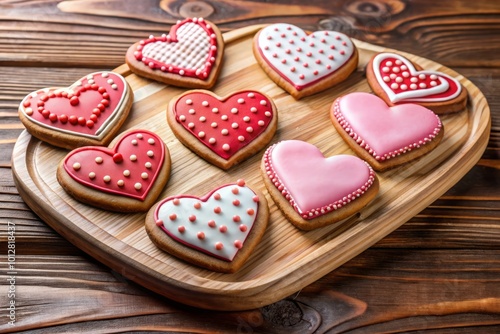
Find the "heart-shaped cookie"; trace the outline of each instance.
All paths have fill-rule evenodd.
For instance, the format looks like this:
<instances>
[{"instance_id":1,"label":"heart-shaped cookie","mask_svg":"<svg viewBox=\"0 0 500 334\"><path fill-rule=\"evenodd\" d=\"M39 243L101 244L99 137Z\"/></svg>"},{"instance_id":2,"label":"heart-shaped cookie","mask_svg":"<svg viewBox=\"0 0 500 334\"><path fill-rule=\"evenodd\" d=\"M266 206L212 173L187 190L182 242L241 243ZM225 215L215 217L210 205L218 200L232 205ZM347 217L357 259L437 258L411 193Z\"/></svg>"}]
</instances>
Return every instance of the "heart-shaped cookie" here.
<instances>
[{"instance_id":1,"label":"heart-shaped cookie","mask_svg":"<svg viewBox=\"0 0 500 334\"><path fill-rule=\"evenodd\" d=\"M199 90L193 90L185 93L171 100L167 113L167 120L176 137L186 146L211 163L225 170L255 154L271 140L276 130L277 124L277 112L273 101L263 93L249 90L239 91L222 98L209 91Z\"/></svg>"},{"instance_id":2,"label":"heart-shaped cookie","mask_svg":"<svg viewBox=\"0 0 500 334\"><path fill-rule=\"evenodd\" d=\"M213 190L203 197L184 195L171 196L161 201L150 210L146 219L146 231L153 242L160 248L180 258L197 265L219 272L234 272L241 267L260 240L266 228L269 216L267 204L265 197L247 186L243 180L239 179L237 183L224 185Z\"/></svg>"},{"instance_id":3,"label":"heart-shaped cookie","mask_svg":"<svg viewBox=\"0 0 500 334\"><path fill-rule=\"evenodd\" d=\"M71 149L77 147L89 145L107 145L115 135L127 117L133 101L133 93L129 85L121 75L111 72L94 72L82 78L67 88L46 88L31 93L24 98L19 107L19 116L28 131L34 136L55 146Z\"/></svg>"},{"instance_id":4,"label":"heart-shaped cookie","mask_svg":"<svg viewBox=\"0 0 500 334\"><path fill-rule=\"evenodd\" d=\"M169 151L159 136L149 131L143 130L132 130L123 134L117 139L115 144L108 148L96 146L90 146L78 148L68 153L58 167L57 176L59 182L68 193L81 201L95 206L113 211L126 212L145 211L150 208L167 182L170 174L170 160Z\"/></svg>"},{"instance_id":5,"label":"heart-shaped cookie","mask_svg":"<svg viewBox=\"0 0 500 334\"><path fill-rule=\"evenodd\" d=\"M364 161L354 156L348 155L339 155L325 158L316 146L299 140L286 140L278 143L267 149L262 160L261 167L264 181L269 192L286 217L297 227L304 230L309 230L328 225L352 215L357 212L373 199L378 191L378 181L372 168Z\"/></svg>"},{"instance_id":6,"label":"heart-shaped cookie","mask_svg":"<svg viewBox=\"0 0 500 334\"><path fill-rule=\"evenodd\" d=\"M288 24L280 23L265 27L255 36L253 46L254 57L273 81L292 95L296 99L313 94L328 88L344 80L356 69L358 58L357 50L352 41L344 34L333 31L318 31L308 34L298 27Z\"/></svg>"},{"instance_id":7,"label":"heart-shaped cookie","mask_svg":"<svg viewBox=\"0 0 500 334\"><path fill-rule=\"evenodd\" d=\"M390 107L380 98L372 94L361 92L354 92L337 99L332 106L331 113L331 119L338 132L357 154L371 164L375 170L381 171L407 162L423 155L436 147L442 138L444 131L441 121L435 113L425 107L415 104L403 104Z\"/></svg>"},{"instance_id":8,"label":"heart-shaped cookie","mask_svg":"<svg viewBox=\"0 0 500 334\"><path fill-rule=\"evenodd\" d=\"M381 97L390 105L394 105L404 103L417 103L422 105L439 113L443 113L461 110L465 107L467 95L461 84L454 78L442 72L417 69L413 63L401 55L393 53L379 53L372 58L367 68L367 77L370 85L377 95Z\"/></svg>"},{"instance_id":9,"label":"heart-shaped cookie","mask_svg":"<svg viewBox=\"0 0 500 334\"><path fill-rule=\"evenodd\" d=\"M218 28L212 23L201 18L189 18L182 21L178 21L176 25L172 26L169 34L157 37L153 36L136 43L129 48L126 55L126 61L131 70L138 75L176 86L194 88L211 88L215 83L220 71L224 50L224 44L222 36Z\"/></svg>"}]
</instances>

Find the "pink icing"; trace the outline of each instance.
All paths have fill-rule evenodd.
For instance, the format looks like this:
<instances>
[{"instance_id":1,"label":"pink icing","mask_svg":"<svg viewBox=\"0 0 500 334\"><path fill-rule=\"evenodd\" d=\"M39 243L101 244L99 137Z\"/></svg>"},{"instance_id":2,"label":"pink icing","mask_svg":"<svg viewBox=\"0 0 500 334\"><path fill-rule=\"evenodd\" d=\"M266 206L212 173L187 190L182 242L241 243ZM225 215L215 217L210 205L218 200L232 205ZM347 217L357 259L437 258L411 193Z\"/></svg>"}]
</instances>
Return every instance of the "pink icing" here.
<instances>
[{"instance_id":1,"label":"pink icing","mask_svg":"<svg viewBox=\"0 0 500 334\"><path fill-rule=\"evenodd\" d=\"M341 208L361 195L373 184L375 174L370 166L362 160L354 156L346 155L338 155L327 158L313 145L299 140L286 140L269 147L263 158L266 168L267 175L276 187L304 219L311 219Z\"/></svg>"},{"instance_id":2,"label":"pink icing","mask_svg":"<svg viewBox=\"0 0 500 334\"><path fill-rule=\"evenodd\" d=\"M453 99L461 93L461 86L457 80L443 73L435 71L417 71L411 62L405 58L397 54L391 53L379 53L373 60L373 69L378 82L393 103L402 102L441 102Z\"/></svg>"},{"instance_id":3,"label":"pink icing","mask_svg":"<svg viewBox=\"0 0 500 334\"><path fill-rule=\"evenodd\" d=\"M337 99L334 104L333 114L344 129L362 147L378 160L383 161L419 147L432 140L440 131L442 126L439 117L427 108L414 104L404 104L390 107L380 98L372 94L361 92L354 92Z\"/></svg>"},{"instance_id":4,"label":"pink icing","mask_svg":"<svg viewBox=\"0 0 500 334\"><path fill-rule=\"evenodd\" d=\"M242 91L232 94L223 101L209 94L201 92L188 93L179 98L175 104L173 112L178 123L207 147L221 157L227 160L262 134L267 128L275 116L271 103L267 97L256 91Z\"/></svg>"},{"instance_id":5,"label":"pink icing","mask_svg":"<svg viewBox=\"0 0 500 334\"><path fill-rule=\"evenodd\" d=\"M165 157L165 147L160 137L150 131L142 130L133 130L126 133L113 148L93 146L84 147L73 150L67 155L64 161L64 167L67 173L76 181L85 186L104 192L137 199L143 201L157 178L163 165Z\"/></svg>"},{"instance_id":6,"label":"pink icing","mask_svg":"<svg viewBox=\"0 0 500 334\"><path fill-rule=\"evenodd\" d=\"M127 88L124 78L118 74L110 72L98 72L87 75L68 88L47 88L32 93L25 97L21 103L21 111L34 122L42 126L59 131L90 137L98 137L104 133L117 114L117 110L121 107Z\"/></svg>"},{"instance_id":7,"label":"pink icing","mask_svg":"<svg viewBox=\"0 0 500 334\"><path fill-rule=\"evenodd\" d=\"M301 29L293 25L287 24L279 23L268 26L259 32L258 41L259 52L263 59L282 77L291 84L298 90L314 84L337 71L340 68L351 58L354 53L354 46L351 40L345 35L341 33L333 31L317 31L308 35Z\"/></svg>"},{"instance_id":8,"label":"pink icing","mask_svg":"<svg viewBox=\"0 0 500 334\"><path fill-rule=\"evenodd\" d=\"M259 200L254 191L247 186L243 180L239 179L237 183L224 185L213 190L208 194L202 197L183 195L172 196L162 200L156 208L154 214L154 218L158 226L173 239L189 247L225 261L232 261L238 252L243 246L254 225L259 210Z\"/></svg>"},{"instance_id":9,"label":"pink icing","mask_svg":"<svg viewBox=\"0 0 500 334\"><path fill-rule=\"evenodd\" d=\"M158 69L164 72L168 72L178 74L182 76L193 77L204 80L209 76L210 72L214 65L218 48L218 43L217 36L212 27L201 18L188 18L172 27L169 35L163 35L159 37L150 36L150 38L140 42L134 54L137 60L141 61L153 69Z\"/></svg>"}]
</instances>

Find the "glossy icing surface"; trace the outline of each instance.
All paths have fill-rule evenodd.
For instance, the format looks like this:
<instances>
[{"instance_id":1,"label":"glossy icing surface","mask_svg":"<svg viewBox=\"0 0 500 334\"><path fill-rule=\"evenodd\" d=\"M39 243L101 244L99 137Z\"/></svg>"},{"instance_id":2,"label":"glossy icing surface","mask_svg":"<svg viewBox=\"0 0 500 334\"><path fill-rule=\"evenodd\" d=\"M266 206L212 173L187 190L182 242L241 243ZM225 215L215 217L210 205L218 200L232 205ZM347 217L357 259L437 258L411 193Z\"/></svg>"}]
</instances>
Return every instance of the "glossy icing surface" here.
<instances>
[{"instance_id":1,"label":"glossy icing surface","mask_svg":"<svg viewBox=\"0 0 500 334\"><path fill-rule=\"evenodd\" d=\"M144 200L155 181L164 163L165 155L165 147L161 138L152 132L144 130L133 130L126 133L112 149L108 148L95 146L83 147L73 150L65 157L64 166L67 173L76 181L85 186L107 193L115 194L140 200Z\"/></svg>"},{"instance_id":2,"label":"glossy icing surface","mask_svg":"<svg viewBox=\"0 0 500 334\"><path fill-rule=\"evenodd\" d=\"M211 150L224 159L228 159L263 133L267 128L275 115L271 103L267 97L256 91L241 91L231 95L223 101L209 94L201 92L188 93L179 98L175 104L173 112L178 123L182 125L185 129Z\"/></svg>"},{"instance_id":3,"label":"glossy icing surface","mask_svg":"<svg viewBox=\"0 0 500 334\"><path fill-rule=\"evenodd\" d=\"M336 100L334 106L334 115L342 127L364 148L378 160L385 160L418 147L432 140L439 132L442 126L439 117L430 110L417 104L403 104L390 107L380 98L372 94L361 92L354 92L346 95Z\"/></svg>"},{"instance_id":4,"label":"glossy icing surface","mask_svg":"<svg viewBox=\"0 0 500 334\"><path fill-rule=\"evenodd\" d=\"M325 158L316 146L299 140L286 140L269 147L264 156L267 175L299 214L305 219L311 219L340 208L352 201L365 192L373 183L375 175L371 167L364 161L354 156L348 155L339 155Z\"/></svg>"},{"instance_id":5,"label":"glossy icing surface","mask_svg":"<svg viewBox=\"0 0 500 334\"><path fill-rule=\"evenodd\" d=\"M125 80L121 75L111 72L95 72L86 76L67 88L48 88L34 92L26 96L21 103L20 110L24 115L38 125L61 132L99 139L107 132L108 127L113 126L115 118L119 117L118 112L122 106L126 94L128 90Z\"/></svg>"},{"instance_id":6,"label":"glossy icing surface","mask_svg":"<svg viewBox=\"0 0 500 334\"><path fill-rule=\"evenodd\" d=\"M307 35L302 29L290 24L279 23L268 26L260 31L258 39L258 46L261 55L271 67L298 90L300 90L312 84L333 73L346 63L354 53L354 46L351 40L345 35L341 33L333 31L317 31Z\"/></svg>"},{"instance_id":7,"label":"glossy icing surface","mask_svg":"<svg viewBox=\"0 0 500 334\"><path fill-rule=\"evenodd\" d=\"M381 53L373 58L373 70L378 82L393 103L402 102L443 102L454 98L460 94L462 88L459 82L455 79L443 73L436 71L417 71L411 62L407 59L397 54L391 53Z\"/></svg>"},{"instance_id":8,"label":"glossy icing surface","mask_svg":"<svg viewBox=\"0 0 500 334\"><path fill-rule=\"evenodd\" d=\"M219 43L212 27L201 18L190 18L180 21L172 27L169 35L163 35L159 37L150 36L150 38L140 42L134 54L137 60L141 61L151 68L184 76L202 79L206 79L214 65Z\"/></svg>"},{"instance_id":9,"label":"glossy icing surface","mask_svg":"<svg viewBox=\"0 0 500 334\"><path fill-rule=\"evenodd\" d=\"M255 221L259 207L258 198L252 189L245 185L243 181L239 179L238 183L225 185L218 188L201 198L187 195L182 195L169 197L160 202L155 211L154 216L158 226L173 239L187 246L226 261L232 261L241 247L242 248L247 237L251 231Z\"/></svg>"}]
</instances>

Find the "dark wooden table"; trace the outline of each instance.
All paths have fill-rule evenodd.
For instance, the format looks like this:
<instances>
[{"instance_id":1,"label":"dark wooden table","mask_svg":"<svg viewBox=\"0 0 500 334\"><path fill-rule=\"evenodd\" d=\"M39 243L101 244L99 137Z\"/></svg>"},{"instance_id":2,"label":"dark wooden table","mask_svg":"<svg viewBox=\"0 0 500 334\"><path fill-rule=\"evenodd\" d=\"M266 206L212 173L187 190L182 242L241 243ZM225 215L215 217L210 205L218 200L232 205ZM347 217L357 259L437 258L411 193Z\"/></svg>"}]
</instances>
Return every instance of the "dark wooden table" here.
<instances>
[{"instance_id":1,"label":"dark wooden table","mask_svg":"<svg viewBox=\"0 0 500 334\"><path fill-rule=\"evenodd\" d=\"M500 2L488 0L462 1L411 0L291 1L207 1L141 0L115 1L95 0L57 1L46 0L26 1L5 0L0 3L0 242L0 332L27 331L34 333L147 331L257 333L353 332L357 333L429 331L435 333L500 333ZM54 232L25 205L14 186L10 161L13 147L23 128L17 116L17 105L26 94L41 87L65 86L86 74L99 69L111 70L124 62L124 54L129 45L147 36L168 31L171 24L186 16L205 17L215 22L223 31L258 23L288 22L310 30L337 30L364 41L402 50L437 61L461 73L477 85L485 95L491 108L492 126L491 138L482 159L460 182L430 206L380 242L336 270L290 297L269 306L246 312L212 312L184 306L161 297L129 281L85 254ZM9 223L15 226L15 285L7 272L12 260L7 257ZM15 300L15 324L11 327L8 308L10 300ZM8 297L14 285L16 298Z\"/></svg>"}]
</instances>

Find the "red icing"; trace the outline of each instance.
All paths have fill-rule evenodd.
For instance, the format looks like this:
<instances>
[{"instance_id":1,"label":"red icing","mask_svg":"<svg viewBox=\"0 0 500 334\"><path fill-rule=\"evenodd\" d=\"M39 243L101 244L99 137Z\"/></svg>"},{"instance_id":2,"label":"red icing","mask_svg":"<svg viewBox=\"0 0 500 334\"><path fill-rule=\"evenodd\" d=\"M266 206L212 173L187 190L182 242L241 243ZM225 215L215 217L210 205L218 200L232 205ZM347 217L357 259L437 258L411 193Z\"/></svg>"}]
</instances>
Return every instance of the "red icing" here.
<instances>
[{"instance_id":1,"label":"red icing","mask_svg":"<svg viewBox=\"0 0 500 334\"><path fill-rule=\"evenodd\" d=\"M22 103L25 112L28 117L47 126L63 130L89 135L97 135L106 122L114 113L117 107L120 107L123 95L125 94L125 85L122 77L110 72L99 72L92 74L94 84L89 84L89 79L86 77L81 78L78 82L69 87L64 89L58 88L51 88L38 91L27 96ZM116 89L112 89L112 84L108 84L108 80L113 80L113 84L116 84ZM102 77L102 73L106 73L107 77ZM82 85L76 85L79 81Z\"/></svg>"},{"instance_id":2,"label":"red icing","mask_svg":"<svg viewBox=\"0 0 500 334\"><path fill-rule=\"evenodd\" d=\"M190 93L181 97L175 104L173 112L177 121L181 125L207 147L221 157L227 160L242 148L246 146L266 130L274 116L271 102L261 93L254 91L242 91L229 96L226 100L221 101L211 95L201 92ZM213 108L217 108L218 112L213 112ZM233 108L237 108L238 112L234 112ZM209 102L205 107L203 102ZM213 137L215 143L210 142ZM195 113L189 112L194 109ZM217 126L213 126L214 122Z\"/></svg>"},{"instance_id":3,"label":"red icing","mask_svg":"<svg viewBox=\"0 0 500 334\"><path fill-rule=\"evenodd\" d=\"M64 161L64 167L67 173L76 181L85 186L108 193L129 197L143 201L154 183L163 165L165 156L165 147L160 137L150 131L142 130L132 130L122 137L113 149L95 146L84 147L73 150L66 157ZM110 177L109 183L105 181L106 175ZM89 177L90 173L96 173L94 178ZM75 164L80 164L79 168L75 168ZM127 169L130 173L127 177L126 173ZM119 185L121 179L124 184ZM116 159L121 155L121 159Z\"/></svg>"},{"instance_id":4,"label":"red icing","mask_svg":"<svg viewBox=\"0 0 500 334\"><path fill-rule=\"evenodd\" d=\"M134 54L137 60L141 61L153 69L158 69L164 72L169 72L182 75L183 76L198 78L204 80L209 76L211 70L214 65L214 60L217 53L217 44L218 46L217 36L211 26L209 25L202 19L188 18L171 27L169 35L163 35L158 37L152 36L148 39L141 41ZM206 50L207 55L205 64L205 68L201 72L196 69L177 66L172 64L163 62L153 58L144 56L142 52L143 49L147 44L159 42L168 43L178 43L179 41L177 34L177 30L187 23L194 23L199 25L206 33L210 40L209 49ZM183 57L191 57L194 55L188 54Z\"/></svg>"}]
</instances>

